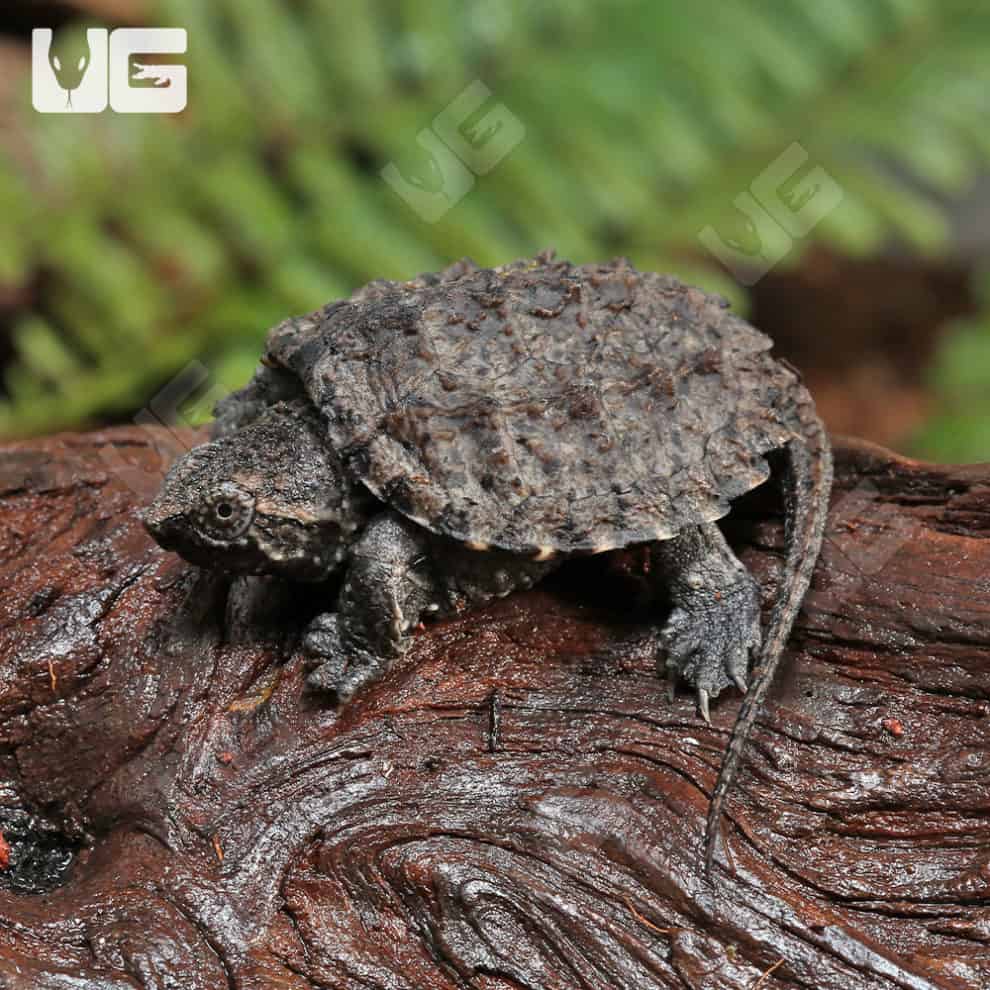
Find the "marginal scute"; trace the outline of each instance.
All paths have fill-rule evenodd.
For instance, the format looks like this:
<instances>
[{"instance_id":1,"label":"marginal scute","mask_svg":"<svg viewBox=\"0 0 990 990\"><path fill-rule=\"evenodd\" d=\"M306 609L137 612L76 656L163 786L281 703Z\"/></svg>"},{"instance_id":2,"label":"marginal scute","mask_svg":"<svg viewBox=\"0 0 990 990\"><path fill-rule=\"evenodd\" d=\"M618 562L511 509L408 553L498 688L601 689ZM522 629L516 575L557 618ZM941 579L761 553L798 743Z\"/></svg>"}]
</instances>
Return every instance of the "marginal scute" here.
<instances>
[{"instance_id":1,"label":"marginal scute","mask_svg":"<svg viewBox=\"0 0 990 990\"><path fill-rule=\"evenodd\" d=\"M376 281L308 316L287 320L271 331L263 373L293 376L324 417L329 441L372 493L433 530L467 543L524 553L591 552L674 536L681 528L724 517L734 499L768 479L767 453L786 444L801 428L794 414L797 377L770 355L770 339L725 309L725 301L662 275L637 271L627 259L576 267L547 253L490 270L466 260L405 282Z\"/></svg>"}]
</instances>

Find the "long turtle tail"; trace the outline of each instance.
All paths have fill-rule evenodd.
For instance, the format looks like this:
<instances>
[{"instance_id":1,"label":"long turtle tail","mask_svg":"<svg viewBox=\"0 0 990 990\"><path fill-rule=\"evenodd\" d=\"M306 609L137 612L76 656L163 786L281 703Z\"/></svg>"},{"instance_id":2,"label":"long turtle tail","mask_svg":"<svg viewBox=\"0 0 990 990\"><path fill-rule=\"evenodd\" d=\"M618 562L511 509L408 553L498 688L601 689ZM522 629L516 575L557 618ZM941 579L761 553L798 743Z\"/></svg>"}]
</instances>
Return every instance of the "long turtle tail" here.
<instances>
[{"instance_id":1,"label":"long turtle tail","mask_svg":"<svg viewBox=\"0 0 990 990\"><path fill-rule=\"evenodd\" d=\"M780 595L773 610L759 666L741 705L717 778L708 813L705 838L705 871L711 872L725 801L735 779L747 741L772 682L782 654L810 583L820 550L827 518L833 471L831 450L827 434L804 387L799 385L796 390L796 436L786 447L786 538L787 554Z\"/></svg>"}]
</instances>

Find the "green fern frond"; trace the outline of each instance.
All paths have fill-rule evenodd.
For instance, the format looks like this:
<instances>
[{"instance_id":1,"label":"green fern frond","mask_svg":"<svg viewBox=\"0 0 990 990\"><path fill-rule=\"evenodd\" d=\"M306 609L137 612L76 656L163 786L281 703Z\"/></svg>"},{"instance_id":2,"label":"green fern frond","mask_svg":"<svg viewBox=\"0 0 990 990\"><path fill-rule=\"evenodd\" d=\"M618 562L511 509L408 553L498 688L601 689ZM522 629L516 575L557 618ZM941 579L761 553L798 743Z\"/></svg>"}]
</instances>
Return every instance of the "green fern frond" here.
<instances>
[{"instance_id":1,"label":"green fern frond","mask_svg":"<svg viewBox=\"0 0 990 990\"><path fill-rule=\"evenodd\" d=\"M246 376L268 326L291 312L307 311L373 277L407 277L465 254L490 265L552 245L578 262L622 252L644 268L664 268L745 301L745 290L705 251L698 233L711 226L727 241L759 249L759 236L733 204L784 151L797 143L807 154L806 166L779 190L781 209L799 209L805 174L820 167L842 192L842 201L807 232L789 237L783 263L793 263L817 240L863 254L897 239L928 253L945 248L947 224L936 197L957 193L990 161L984 94L990 91L990 7L967 0L776 0L763 4L734 0L505 3L395 0L216 0L162 0L147 21L187 28L190 105L180 117L35 115L25 78L21 97L32 167L0 162L0 285L40 285L13 320L15 352L0 405L0 432L20 435L130 412L187 363L199 359L231 388ZM442 187L443 176L416 138L475 79L490 87L493 97L461 133L499 103L526 129L522 140L436 223L424 222L379 175L389 162L423 188Z\"/></svg>"}]
</instances>

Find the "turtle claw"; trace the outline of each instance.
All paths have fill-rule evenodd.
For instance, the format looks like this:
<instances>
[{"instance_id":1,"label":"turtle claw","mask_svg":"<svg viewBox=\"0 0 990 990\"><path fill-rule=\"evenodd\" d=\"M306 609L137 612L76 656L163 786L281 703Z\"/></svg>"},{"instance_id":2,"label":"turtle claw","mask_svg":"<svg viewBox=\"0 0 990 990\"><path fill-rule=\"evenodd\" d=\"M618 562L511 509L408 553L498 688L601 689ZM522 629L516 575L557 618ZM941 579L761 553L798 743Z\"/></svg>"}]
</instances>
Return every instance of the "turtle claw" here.
<instances>
[{"instance_id":1,"label":"turtle claw","mask_svg":"<svg viewBox=\"0 0 990 990\"><path fill-rule=\"evenodd\" d=\"M709 692L703 688L697 689L697 696L698 708L701 716L708 725L712 725L711 720L709 702Z\"/></svg>"},{"instance_id":2,"label":"turtle claw","mask_svg":"<svg viewBox=\"0 0 990 990\"><path fill-rule=\"evenodd\" d=\"M312 689L331 692L337 692L344 670L344 662L334 659L321 663L309 672L306 678L307 685Z\"/></svg>"},{"instance_id":3,"label":"turtle claw","mask_svg":"<svg viewBox=\"0 0 990 990\"><path fill-rule=\"evenodd\" d=\"M680 677L694 688L700 717L710 724L710 703L731 683L744 695L748 688L747 674L751 655L759 653L761 641L759 597L755 583L746 579L721 594L717 600L711 595L684 595L677 602L660 636L667 652L666 667L671 683Z\"/></svg>"},{"instance_id":4,"label":"turtle claw","mask_svg":"<svg viewBox=\"0 0 990 990\"><path fill-rule=\"evenodd\" d=\"M334 694L340 703L347 703L361 689L379 679L388 671L389 662L357 647L346 648L341 640L337 613L329 613L316 617L309 626L302 642L303 649L315 666L309 673L306 680L309 687Z\"/></svg>"},{"instance_id":5,"label":"turtle claw","mask_svg":"<svg viewBox=\"0 0 990 990\"><path fill-rule=\"evenodd\" d=\"M307 677L307 684L311 687L333 693L341 704L347 703L364 687L379 679L384 671L380 667L368 665L344 670L336 661L328 661L315 668Z\"/></svg>"}]
</instances>

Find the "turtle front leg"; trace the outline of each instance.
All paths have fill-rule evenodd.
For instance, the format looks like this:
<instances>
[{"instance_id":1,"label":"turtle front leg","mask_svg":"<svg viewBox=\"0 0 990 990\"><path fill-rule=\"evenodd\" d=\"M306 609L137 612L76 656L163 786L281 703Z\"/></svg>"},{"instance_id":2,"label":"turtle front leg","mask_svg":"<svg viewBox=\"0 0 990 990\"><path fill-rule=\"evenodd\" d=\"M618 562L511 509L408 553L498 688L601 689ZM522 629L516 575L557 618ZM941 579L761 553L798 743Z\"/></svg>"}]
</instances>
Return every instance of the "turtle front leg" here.
<instances>
[{"instance_id":1,"label":"turtle front leg","mask_svg":"<svg viewBox=\"0 0 990 990\"><path fill-rule=\"evenodd\" d=\"M304 649L319 663L307 678L310 686L334 692L342 703L350 699L358 690L385 675L396 657L401 655L412 641L409 632L424 613L449 614L468 604L478 604L532 585L558 565L556 560L532 560L499 550L480 550L431 533L393 511L387 511L371 522L354 548L336 612L314 618L303 639Z\"/></svg>"},{"instance_id":2,"label":"turtle front leg","mask_svg":"<svg viewBox=\"0 0 990 990\"><path fill-rule=\"evenodd\" d=\"M432 573L428 533L396 513L387 511L371 522L353 550L336 612L319 615L310 624L303 638L303 648L318 664L308 676L309 686L334 692L341 702L346 702L361 688L385 675L393 662L409 645L408 631L417 623L422 612L436 603L437 585Z\"/></svg>"},{"instance_id":3,"label":"turtle front leg","mask_svg":"<svg viewBox=\"0 0 990 990\"><path fill-rule=\"evenodd\" d=\"M759 591L755 581L733 553L718 527L711 524L685 530L674 539L655 544L652 556L659 566L658 580L664 580L673 607L661 636L667 651L666 663L672 691L677 677L682 677L695 688L700 714L709 722L709 703L731 682L745 693L750 656L758 653L762 641Z\"/></svg>"}]
</instances>

